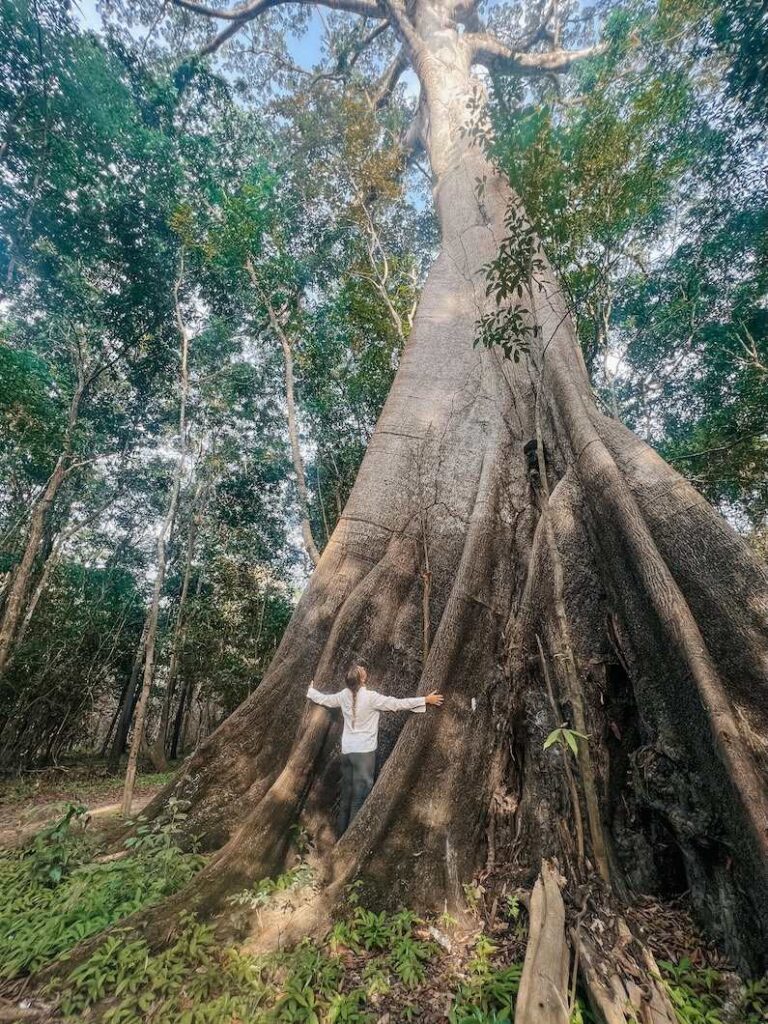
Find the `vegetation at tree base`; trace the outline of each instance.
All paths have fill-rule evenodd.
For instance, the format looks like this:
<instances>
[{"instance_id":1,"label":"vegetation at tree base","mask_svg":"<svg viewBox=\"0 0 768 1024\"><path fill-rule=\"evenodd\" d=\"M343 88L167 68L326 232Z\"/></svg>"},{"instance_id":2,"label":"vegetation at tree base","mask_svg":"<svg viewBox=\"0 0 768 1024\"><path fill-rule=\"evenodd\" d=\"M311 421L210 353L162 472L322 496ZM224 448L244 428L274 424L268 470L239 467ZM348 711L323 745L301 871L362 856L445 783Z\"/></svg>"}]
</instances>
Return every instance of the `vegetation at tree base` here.
<instances>
[{"instance_id":1,"label":"vegetation at tree base","mask_svg":"<svg viewBox=\"0 0 768 1024\"><path fill-rule=\"evenodd\" d=\"M214 8L191 0L100 0L97 13L54 0L0 0L0 773L10 776L11 812L47 766L97 765L117 779L128 752L127 812L134 778L185 759L139 817L99 838L86 825L77 781L60 787L65 817L0 860L0 989L15 999L17 978L34 975L34 1013L120 1021L490 1022L577 1021L754 1024L768 1012L764 981L739 981L768 967L768 677L768 195L765 174L768 14L750 0L601 0L597 3L322 0L323 16L297 0ZM332 828L337 753L331 715L304 707L307 681L336 689L353 658L366 657L375 686L393 693L446 691L442 712L382 726L379 781L347 835L337 842ZM643 893L662 903L682 897L711 943L705 956L669 957L632 923L633 900ZM311 67L295 63L298 38L316 38ZM273 932L288 949L252 952ZM563 977L544 994L541 977Z\"/></svg>"},{"instance_id":2,"label":"vegetation at tree base","mask_svg":"<svg viewBox=\"0 0 768 1024\"><path fill-rule=\"evenodd\" d=\"M507 899L504 912L490 924L481 903L475 904L473 926L463 939L455 921L443 918L433 925L407 910L374 912L363 907L355 890L349 893L346 910L320 944L305 942L290 950L256 955L219 943L212 925L187 918L170 947L156 955L145 942L114 934L93 957L42 996L40 1009L56 998L64 1021L78 1020L102 1006L99 1018L114 1024L138 1021L218 1024L244 1018L262 1024L368 1024L389 1013L397 1020L446 1020L451 1024L498 1024L515 1020L514 1002L519 989L523 963L509 960L525 948L526 918L517 898ZM0 875L7 898L0 914L0 945L4 978L37 967L71 948L80 938L178 888L200 865L201 857L183 853L173 842L184 813L176 810L164 825L141 828L126 857L115 861L94 860L101 843L80 826L83 809L72 805L65 816L17 854L0 856ZM759 1024L768 1006L768 987L763 981L739 985L734 976L683 958L677 963L660 961L664 982L683 1024ZM299 859L295 867L272 881L261 906L299 886L311 886L311 869ZM575 995L570 1021L585 1024L595 1019L580 995Z\"/></svg>"},{"instance_id":3,"label":"vegetation at tree base","mask_svg":"<svg viewBox=\"0 0 768 1024\"><path fill-rule=\"evenodd\" d=\"M174 844L174 835L180 814L173 815L161 829L151 830L139 826L139 835L125 844L132 856L103 863L93 862L94 849L82 832L76 832L72 825L85 815L85 808L71 805L63 819L43 831L17 856L9 855L2 858L2 883L4 903L0 937L2 976L10 978L36 970L65 953L80 940L109 926L135 910L162 899L185 884L200 866L200 858L194 854L185 854Z\"/></svg>"}]
</instances>

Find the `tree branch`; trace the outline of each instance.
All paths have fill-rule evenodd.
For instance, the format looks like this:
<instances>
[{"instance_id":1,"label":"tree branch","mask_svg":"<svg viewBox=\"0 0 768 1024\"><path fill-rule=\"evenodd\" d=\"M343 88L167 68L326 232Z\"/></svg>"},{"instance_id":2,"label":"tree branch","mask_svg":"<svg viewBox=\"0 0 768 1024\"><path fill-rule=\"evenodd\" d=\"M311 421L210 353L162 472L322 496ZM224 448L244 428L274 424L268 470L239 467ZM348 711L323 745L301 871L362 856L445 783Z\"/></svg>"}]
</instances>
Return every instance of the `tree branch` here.
<instances>
[{"instance_id":1,"label":"tree branch","mask_svg":"<svg viewBox=\"0 0 768 1024\"><path fill-rule=\"evenodd\" d=\"M549 24L555 14L556 4L556 0L550 0L541 12L538 24L522 36L514 41L513 48L515 52L527 51L537 43L551 36L549 28Z\"/></svg>"},{"instance_id":2,"label":"tree branch","mask_svg":"<svg viewBox=\"0 0 768 1024\"><path fill-rule=\"evenodd\" d=\"M387 105L401 76L410 65L410 59L406 49L403 45L382 76L379 82L373 98L374 109L379 110Z\"/></svg>"},{"instance_id":3,"label":"tree branch","mask_svg":"<svg viewBox=\"0 0 768 1024\"><path fill-rule=\"evenodd\" d=\"M375 0L252 0L228 9L212 8L193 0L172 0L176 6L210 18L226 20L232 22L200 50L200 56L207 56L215 52L228 40L250 21L272 8L292 3L298 3L306 6L318 4L332 9L356 14L366 17L380 18L382 12Z\"/></svg>"},{"instance_id":4,"label":"tree branch","mask_svg":"<svg viewBox=\"0 0 768 1024\"><path fill-rule=\"evenodd\" d=\"M741 436L730 438L723 444L701 450L680 454L671 453L669 457L669 461L674 462L697 458L712 454L717 454L729 451L734 447L752 439L765 436L766 432L766 427L761 430L755 431Z\"/></svg>"},{"instance_id":5,"label":"tree branch","mask_svg":"<svg viewBox=\"0 0 768 1024\"><path fill-rule=\"evenodd\" d=\"M381 0L382 7L403 43L410 59L413 60L424 52L423 43L409 18L404 4L397 0Z\"/></svg>"},{"instance_id":6,"label":"tree branch","mask_svg":"<svg viewBox=\"0 0 768 1024\"><path fill-rule=\"evenodd\" d=\"M602 43L572 51L560 49L540 52L522 52L514 50L493 36L485 34L473 34L466 37L473 51L473 60L488 67L495 67L503 71L525 75L560 73L569 70L573 64L580 60L599 55L607 51L608 43Z\"/></svg>"},{"instance_id":7,"label":"tree branch","mask_svg":"<svg viewBox=\"0 0 768 1024\"><path fill-rule=\"evenodd\" d=\"M352 68L359 58L375 40L378 36L391 27L389 20L385 19L375 26L373 30L365 36L355 48L354 55L350 58L348 67Z\"/></svg>"},{"instance_id":8,"label":"tree branch","mask_svg":"<svg viewBox=\"0 0 768 1024\"><path fill-rule=\"evenodd\" d=\"M267 9L289 3L297 3L312 6L316 4L335 10L344 11L370 17L382 17L381 7L373 0L251 0L231 8L213 8L192 0L173 0L174 5L211 18L243 22L257 16Z\"/></svg>"}]
</instances>

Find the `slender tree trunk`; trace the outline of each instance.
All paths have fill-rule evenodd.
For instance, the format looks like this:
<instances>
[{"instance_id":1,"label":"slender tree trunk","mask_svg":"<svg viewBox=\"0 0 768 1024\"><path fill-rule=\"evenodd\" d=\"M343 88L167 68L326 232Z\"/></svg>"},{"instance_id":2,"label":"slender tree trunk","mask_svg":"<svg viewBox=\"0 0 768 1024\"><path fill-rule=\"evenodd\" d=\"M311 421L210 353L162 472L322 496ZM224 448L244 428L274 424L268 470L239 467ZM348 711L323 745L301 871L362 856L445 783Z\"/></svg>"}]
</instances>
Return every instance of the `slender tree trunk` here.
<instances>
[{"instance_id":1,"label":"slender tree trunk","mask_svg":"<svg viewBox=\"0 0 768 1024\"><path fill-rule=\"evenodd\" d=\"M130 676L121 694L115 731L108 758L108 764L111 770L115 771L125 750L133 715L141 690L141 685L139 679L143 665L146 646L147 630L147 622L145 618L139 643L134 658Z\"/></svg>"},{"instance_id":2,"label":"slender tree trunk","mask_svg":"<svg viewBox=\"0 0 768 1024\"><path fill-rule=\"evenodd\" d=\"M189 390L189 334L183 319L179 296L184 270L184 263L182 259L179 275L175 284L174 297L177 325L180 341L179 450L172 479L166 514L157 537L156 577L145 627L146 634L143 681L136 708L122 800L121 813L125 818L130 814L139 756L144 739L147 707L154 673L155 650L161 597L165 580L167 553L167 540L175 519L186 462L187 444L187 405Z\"/></svg>"},{"instance_id":3,"label":"slender tree trunk","mask_svg":"<svg viewBox=\"0 0 768 1024\"><path fill-rule=\"evenodd\" d=\"M196 488L190 512L191 517L187 535L184 575L178 604L177 615L171 643L169 668L156 737L150 748L150 757L156 771L164 771L167 767L168 726L176 685L180 656L186 628L186 606L196 541L202 519L205 482L201 479Z\"/></svg>"},{"instance_id":4,"label":"slender tree trunk","mask_svg":"<svg viewBox=\"0 0 768 1024\"><path fill-rule=\"evenodd\" d=\"M109 502L77 524L61 532L51 546L43 565L42 571L32 594L27 604L25 612L14 641L14 648L19 648L32 620L40 600L47 588L54 570L58 566L64 547L78 532L101 516L109 506Z\"/></svg>"},{"instance_id":5,"label":"slender tree trunk","mask_svg":"<svg viewBox=\"0 0 768 1024\"><path fill-rule=\"evenodd\" d=\"M32 509L21 558L12 575L8 588L0 624L0 675L4 671L10 658L27 605L27 600L33 569L43 538L50 513L60 489L66 478L71 455L73 435L78 419L80 405L86 385L80 374L77 387L71 401L62 449L52 473Z\"/></svg>"},{"instance_id":6,"label":"slender tree trunk","mask_svg":"<svg viewBox=\"0 0 768 1024\"><path fill-rule=\"evenodd\" d=\"M185 675L182 685L175 718L170 750L170 756L171 760L175 760L183 750L183 743L185 724L191 702L191 688L189 680Z\"/></svg>"},{"instance_id":7,"label":"slender tree trunk","mask_svg":"<svg viewBox=\"0 0 768 1024\"><path fill-rule=\"evenodd\" d=\"M19 626L14 642L15 649L20 646L27 631L40 600L46 590L52 574L60 560L62 550L65 539L65 535L61 533L56 540L49 556L46 560L37 583L28 602L24 616Z\"/></svg>"},{"instance_id":8,"label":"slender tree trunk","mask_svg":"<svg viewBox=\"0 0 768 1024\"><path fill-rule=\"evenodd\" d=\"M314 568L320 560L320 553L313 535L310 519L310 505L303 457L301 452L294 391L294 369L292 345L271 303L269 296L265 295L261 288L252 262L249 257L246 263L246 268L254 288L265 304L272 328L280 343L283 354L286 404L289 435L300 509L302 537L305 549Z\"/></svg>"}]
</instances>

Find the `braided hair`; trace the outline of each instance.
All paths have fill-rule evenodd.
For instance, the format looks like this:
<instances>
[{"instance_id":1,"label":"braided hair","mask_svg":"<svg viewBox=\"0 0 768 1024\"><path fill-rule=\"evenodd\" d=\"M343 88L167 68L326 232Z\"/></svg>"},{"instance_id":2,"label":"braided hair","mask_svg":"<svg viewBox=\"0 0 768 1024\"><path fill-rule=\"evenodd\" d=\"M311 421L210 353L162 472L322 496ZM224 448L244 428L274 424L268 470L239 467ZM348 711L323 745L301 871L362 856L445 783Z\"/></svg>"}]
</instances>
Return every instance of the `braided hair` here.
<instances>
[{"instance_id":1,"label":"braided hair","mask_svg":"<svg viewBox=\"0 0 768 1024\"><path fill-rule=\"evenodd\" d=\"M346 677L346 684L352 695L352 728L355 728L356 707L358 691L365 681L366 675L366 670L364 665L357 661L349 670Z\"/></svg>"}]
</instances>

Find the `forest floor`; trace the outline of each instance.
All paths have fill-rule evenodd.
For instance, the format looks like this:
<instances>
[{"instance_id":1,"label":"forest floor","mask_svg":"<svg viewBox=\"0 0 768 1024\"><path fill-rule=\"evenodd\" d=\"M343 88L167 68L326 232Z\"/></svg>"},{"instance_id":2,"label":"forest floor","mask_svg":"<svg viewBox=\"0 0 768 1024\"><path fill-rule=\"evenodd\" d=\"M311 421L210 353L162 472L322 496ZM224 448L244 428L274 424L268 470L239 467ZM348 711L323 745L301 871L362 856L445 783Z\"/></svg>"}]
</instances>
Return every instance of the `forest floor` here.
<instances>
[{"instance_id":1,"label":"forest floor","mask_svg":"<svg viewBox=\"0 0 768 1024\"><path fill-rule=\"evenodd\" d=\"M123 774L109 774L101 762L83 762L64 765L13 777L0 777L0 850L19 846L41 829L64 815L69 805L85 806L92 817L107 818L118 814L123 785ZM132 813L137 814L172 776L172 770L164 773L150 773L137 776Z\"/></svg>"},{"instance_id":2,"label":"forest floor","mask_svg":"<svg viewBox=\"0 0 768 1024\"><path fill-rule=\"evenodd\" d=\"M142 935L112 930L90 959L49 988L36 990L29 976L60 958L79 942L184 887L205 862L205 857L176 846L184 812L160 825L143 825L114 853L121 781L91 763L0 782L0 1021L24 1020L55 1024L86 1020L135 1024L397 1024L512 1024L527 940L527 893L498 878L465 886L467 906L460 922L444 914L426 921L405 908L393 914L366 909L355 886L326 937L275 953L255 953L253 925L290 913L316 892L318 874L310 844L293 852L293 865L276 879L266 879L229 899L227 945L211 925L187 916L166 949L152 953ZM681 1024L764 1024L768 1019L768 981L744 982L694 925L685 898L661 903L650 898L637 901L626 914L651 947ZM137 786L136 813L167 779L167 775L144 775ZM593 1024L596 1020L576 991L570 1024Z\"/></svg>"}]
</instances>

